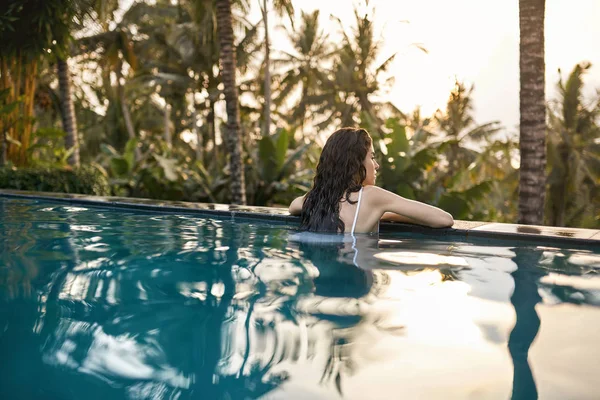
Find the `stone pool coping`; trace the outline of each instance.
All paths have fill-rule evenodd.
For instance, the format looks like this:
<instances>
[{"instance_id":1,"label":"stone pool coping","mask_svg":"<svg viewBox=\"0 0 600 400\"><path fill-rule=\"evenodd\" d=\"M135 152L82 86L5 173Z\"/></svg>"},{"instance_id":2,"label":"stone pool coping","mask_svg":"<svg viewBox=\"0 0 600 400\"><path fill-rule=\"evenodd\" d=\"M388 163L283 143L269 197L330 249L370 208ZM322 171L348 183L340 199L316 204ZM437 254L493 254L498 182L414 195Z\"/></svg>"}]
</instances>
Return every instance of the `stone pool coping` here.
<instances>
[{"instance_id":1,"label":"stone pool coping","mask_svg":"<svg viewBox=\"0 0 600 400\"><path fill-rule=\"evenodd\" d=\"M297 224L300 219L296 216L290 216L286 208L281 208L186 202L176 201L168 201L123 197L104 197L74 194L23 191L0 189L0 197L17 198L36 200L51 200L73 204L166 212L182 212L208 216L251 219L257 219L270 222L281 222L293 224ZM455 221L454 227L437 229L409 224L390 222L381 222L380 231L385 232L411 232L439 236L462 236L468 238L505 239L512 240L523 240L536 242L593 245L600 245L600 229L585 229L483 222L477 221Z\"/></svg>"}]
</instances>

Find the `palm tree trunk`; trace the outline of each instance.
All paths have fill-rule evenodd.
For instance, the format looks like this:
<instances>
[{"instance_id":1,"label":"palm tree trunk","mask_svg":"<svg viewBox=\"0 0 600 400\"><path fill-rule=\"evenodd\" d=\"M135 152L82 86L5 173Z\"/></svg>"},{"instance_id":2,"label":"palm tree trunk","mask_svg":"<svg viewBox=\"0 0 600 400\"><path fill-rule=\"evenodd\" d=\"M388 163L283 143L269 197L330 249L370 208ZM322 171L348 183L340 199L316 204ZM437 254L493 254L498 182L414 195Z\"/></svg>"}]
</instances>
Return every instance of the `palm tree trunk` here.
<instances>
[{"instance_id":1,"label":"palm tree trunk","mask_svg":"<svg viewBox=\"0 0 600 400\"><path fill-rule=\"evenodd\" d=\"M208 127L208 137L212 140L213 146L212 152L213 156L212 155L213 160L218 161L219 157L219 150L217 146L217 138L215 120L215 102L212 100L210 100L209 112L207 117Z\"/></svg>"},{"instance_id":2,"label":"palm tree trunk","mask_svg":"<svg viewBox=\"0 0 600 400\"><path fill-rule=\"evenodd\" d=\"M230 158L229 160L231 179L231 202L234 204L246 204L246 199L244 173L242 162L242 153L238 96L238 92L236 82L236 61L233 40L233 35L231 5L230 0L216 0L217 24L220 48L220 59L222 78L226 103L227 116L226 131L226 142Z\"/></svg>"},{"instance_id":3,"label":"palm tree trunk","mask_svg":"<svg viewBox=\"0 0 600 400\"><path fill-rule=\"evenodd\" d=\"M177 146L182 143L180 143L180 137L179 133L183 131L182 119L185 114L186 106L185 99L181 97L175 97L170 103L170 115L173 126L171 138L171 142L172 146Z\"/></svg>"},{"instance_id":4,"label":"palm tree trunk","mask_svg":"<svg viewBox=\"0 0 600 400\"><path fill-rule=\"evenodd\" d=\"M172 141L170 127L170 113L171 109L170 105L166 102L164 109L164 139L166 143L168 148L171 149L172 145Z\"/></svg>"},{"instance_id":5,"label":"palm tree trunk","mask_svg":"<svg viewBox=\"0 0 600 400\"><path fill-rule=\"evenodd\" d=\"M135 139L136 137L131 115L128 105L126 100L124 87L121 83L121 71L122 65L120 65L117 71L117 88L121 109L125 123L128 134L129 139ZM136 145L134 154L136 162L141 159L141 154L140 149Z\"/></svg>"},{"instance_id":6,"label":"palm tree trunk","mask_svg":"<svg viewBox=\"0 0 600 400\"><path fill-rule=\"evenodd\" d=\"M520 49L520 149L521 159L519 189L519 222L526 224L543 224L545 192L546 143L545 67L544 34L545 0L519 0Z\"/></svg>"},{"instance_id":7,"label":"palm tree trunk","mask_svg":"<svg viewBox=\"0 0 600 400\"><path fill-rule=\"evenodd\" d=\"M262 10L263 21L265 32L265 40L264 44L265 50L264 69L264 113L263 130L262 135L267 137L270 133L271 112L271 87L270 64L270 48L268 22L267 0L263 0Z\"/></svg>"},{"instance_id":8,"label":"palm tree trunk","mask_svg":"<svg viewBox=\"0 0 600 400\"><path fill-rule=\"evenodd\" d=\"M59 58L57 64L61 102L62 119L63 127L66 133L65 140L65 146L67 150L72 149L74 150L68 160L70 166L78 166L80 162L78 136L73 101L71 93L71 87L69 71L67 60Z\"/></svg>"},{"instance_id":9,"label":"palm tree trunk","mask_svg":"<svg viewBox=\"0 0 600 400\"><path fill-rule=\"evenodd\" d=\"M200 129L199 130L197 125L198 121L198 115L195 102L193 105L192 120L192 131L195 136L197 140L196 151L196 160L203 163L203 145L204 145L202 133Z\"/></svg>"}]
</instances>

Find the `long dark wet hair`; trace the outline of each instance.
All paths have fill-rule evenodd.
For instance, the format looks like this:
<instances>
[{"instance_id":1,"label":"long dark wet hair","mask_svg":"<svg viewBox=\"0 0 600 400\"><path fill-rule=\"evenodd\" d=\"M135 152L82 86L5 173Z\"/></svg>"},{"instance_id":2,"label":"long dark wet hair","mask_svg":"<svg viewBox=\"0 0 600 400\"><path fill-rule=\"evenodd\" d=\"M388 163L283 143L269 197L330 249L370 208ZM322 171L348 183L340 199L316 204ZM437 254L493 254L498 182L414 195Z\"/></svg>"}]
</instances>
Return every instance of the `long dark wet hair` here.
<instances>
[{"instance_id":1,"label":"long dark wet hair","mask_svg":"<svg viewBox=\"0 0 600 400\"><path fill-rule=\"evenodd\" d=\"M351 193L359 191L366 176L366 169L363 163L372 142L371 138L366 130L357 128L342 128L333 133L327 141L320 156L312 189L306 195L301 214L301 229L316 232L345 232L345 223L339 218L340 202L345 193L345 200L351 204L357 203L350 200Z\"/></svg>"}]
</instances>

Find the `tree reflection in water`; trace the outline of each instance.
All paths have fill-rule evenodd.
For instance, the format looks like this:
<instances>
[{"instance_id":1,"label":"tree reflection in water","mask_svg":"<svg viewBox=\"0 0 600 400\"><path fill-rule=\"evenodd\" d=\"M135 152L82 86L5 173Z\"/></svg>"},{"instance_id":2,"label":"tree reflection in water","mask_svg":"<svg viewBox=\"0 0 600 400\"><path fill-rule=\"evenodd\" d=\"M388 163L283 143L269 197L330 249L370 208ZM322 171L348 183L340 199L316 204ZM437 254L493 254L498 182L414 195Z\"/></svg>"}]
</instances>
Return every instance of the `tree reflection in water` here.
<instances>
[{"instance_id":1,"label":"tree reflection in water","mask_svg":"<svg viewBox=\"0 0 600 400\"><path fill-rule=\"evenodd\" d=\"M600 306L600 293L596 290L588 290L568 284L548 283L546 279L551 273L557 273L566 281L569 276L581 277L590 274L596 274L600 264L600 258L588 251L582 251L541 247L532 246L527 248L515 248L513 261L517 264L517 269L510 274L514 280L514 289L511 298L511 303L515 309L516 319L514 327L509 336L508 347L514 366L512 399L518 400L538 399L538 392L534 376L528 359L529 351L540 329L541 321L535 307L542 302L542 294L555 304L568 304Z\"/></svg>"},{"instance_id":2,"label":"tree reflection in water","mask_svg":"<svg viewBox=\"0 0 600 400\"><path fill-rule=\"evenodd\" d=\"M222 224L217 221L182 220L167 224L157 216L153 232L143 235L139 233L139 214L105 222L102 228L86 223L85 214L73 220L70 214L59 212L58 235L52 239L60 245L62 260L49 260L51 274L37 286L39 305L32 299L31 303L39 312L33 312L30 330L35 332L41 355L39 368L48 379L42 384L44 394L59 397L84 397L91 389L98 397L159 398L184 397L231 398L257 398L279 386L304 364L318 372L314 379L342 393L342 379L355 373L358 363L352 359L354 342L363 329L379 329L386 334L402 334L402 327L381 323L385 319L371 308L378 294L390 282L385 272L358 267L358 263L374 262L373 253L380 251L377 238L364 238L358 248L348 242L288 242L287 231L266 228L261 232L247 225ZM67 374L69 387L61 386ZM387 262L377 260L379 268Z\"/></svg>"},{"instance_id":3,"label":"tree reflection in water","mask_svg":"<svg viewBox=\"0 0 600 400\"><path fill-rule=\"evenodd\" d=\"M514 365L512 400L522 400L537 399L538 395L535 382L528 358L529 349L538 333L540 325L540 320L535 307L541 300L538 290L538 281L545 273L538 267L541 255L539 252L523 251L516 249L514 260L517 265L517 269L511 273L514 280L514 289L511 299L516 315L516 323L509 337L508 348Z\"/></svg>"},{"instance_id":4,"label":"tree reflection in water","mask_svg":"<svg viewBox=\"0 0 600 400\"><path fill-rule=\"evenodd\" d=\"M46 312L40 316L42 362L58 373L68 371L73 384L68 390L82 395L92 387L100 396L143 398L150 394L161 397L205 395L209 398L258 398L286 381L295 364L311 363L319 368L323 385L332 382L340 393L342 376L353 372L350 348L353 341L353 330L363 319L374 290L385 282L384 275L361 269L347 261L348 246L307 244L285 250L276 241L282 238L256 235L252 240L246 227L231 225L220 229L207 225L198 227L196 234L213 243L206 243L193 251L183 252L184 243L175 243L182 232L171 232L170 248L163 252L158 247L152 257L140 257L139 245L146 245L130 238L128 228L123 231L115 247L126 262L115 265L108 256L103 263L94 255L81 250L78 262L67 263L53 273L51 282L44 286ZM65 390L54 386L53 390L59 395Z\"/></svg>"},{"instance_id":5,"label":"tree reflection in water","mask_svg":"<svg viewBox=\"0 0 600 400\"><path fill-rule=\"evenodd\" d=\"M344 371L351 372L352 366L345 348L351 344L351 329L361 321L364 311L360 300L368 295L373 286L373 273L348 264L340 255L345 247L338 243L297 243L279 255L272 252L269 257L259 258L249 269L237 272L253 282L255 289L238 290L241 300L223 327L229 340L221 362L220 375L245 377L254 373L268 377L280 383L285 381L294 365L309 363L317 370L323 371L320 379L322 383L335 382L337 389L341 391L340 381ZM242 281L240 288L251 284Z\"/></svg>"},{"instance_id":6,"label":"tree reflection in water","mask_svg":"<svg viewBox=\"0 0 600 400\"><path fill-rule=\"evenodd\" d=\"M212 398L216 399L253 398L280 393L306 384L344 395L352 377L387 358L385 344L373 350L378 343L413 345L414 337L407 338L408 327L419 335L431 327L444 327L444 321L429 321L419 312L434 313L438 301L454 300L446 289L461 289L456 296L468 297L463 271L474 272L465 260L500 260L496 249L432 240L387 240L366 236L354 240L339 235L304 235L275 227L178 216L45 207L44 221L28 220L27 205L19 204L4 212L0 277L1 320L0 351L8 355L0 367L0 394L13 391L32 398L137 398ZM502 258L514 261L519 268L511 273L515 286L511 301L518 318L508 342L514 366L513 398L534 398L537 392L527 356L540 326L535 308L543 296L555 299L555 303L596 304L600 297L593 291L547 281L548 274L579 277L590 271L591 254L561 249L562 258L549 259L559 252L507 247ZM448 322L460 336L460 324L478 329L470 314L463 314L464 319ZM438 293L427 289L440 284ZM507 343L502 338L493 345Z\"/></svg>"}]
</instances>

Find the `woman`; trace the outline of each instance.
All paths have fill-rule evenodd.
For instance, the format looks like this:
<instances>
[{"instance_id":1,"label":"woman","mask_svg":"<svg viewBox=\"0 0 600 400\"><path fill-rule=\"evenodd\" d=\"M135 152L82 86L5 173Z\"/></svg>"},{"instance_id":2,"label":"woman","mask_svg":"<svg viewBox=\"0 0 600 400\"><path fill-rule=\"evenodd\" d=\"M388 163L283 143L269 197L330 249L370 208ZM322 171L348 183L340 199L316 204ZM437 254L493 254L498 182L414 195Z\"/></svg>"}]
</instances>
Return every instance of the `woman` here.
<instances>
[{"instance_id":1,"label":"woman","mask_svg":"<svg viewBox=\"0 0 600 400\"><path fill-rule=\"evenodd\" d=\"M327 141L322 151L314 180L313 188L305 195L295 199L288 208L291 215L301 215L301 229L314 232L361 233L377 232L381 219L412 223L438 228L453 226L454 221L451 215L438 208L404 198L386 190L375 186L376 175L379 165L375 160L371 137L364 129L342 128L333 133Z\"/></svg>"}]
</instances>

